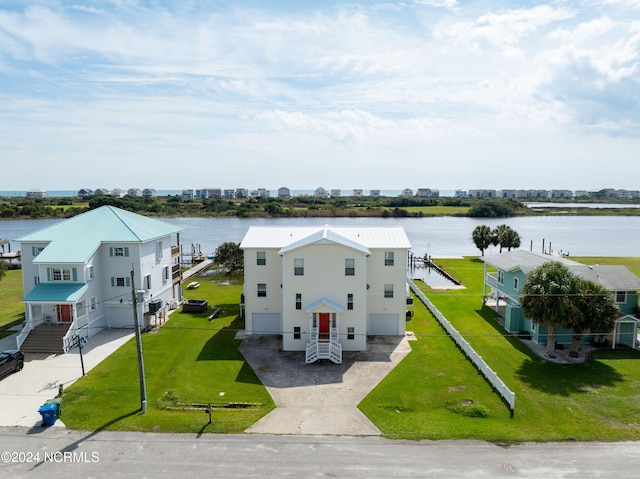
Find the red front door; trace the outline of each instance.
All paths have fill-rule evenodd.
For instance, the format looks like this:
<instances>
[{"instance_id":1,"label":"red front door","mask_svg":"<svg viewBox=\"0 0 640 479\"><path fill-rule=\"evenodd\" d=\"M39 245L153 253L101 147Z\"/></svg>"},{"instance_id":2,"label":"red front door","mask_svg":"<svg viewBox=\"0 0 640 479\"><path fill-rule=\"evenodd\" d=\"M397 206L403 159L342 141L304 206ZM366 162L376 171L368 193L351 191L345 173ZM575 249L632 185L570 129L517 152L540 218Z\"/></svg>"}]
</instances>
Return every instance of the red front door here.
<instances>
[{"instance_id":1,"label":"red front door","mask_svg":"<svg viewBox=\"0 0 640 479\"><path fill-rule=\"evenodd\" d=\"M72 322L71 306L72 305L58 305L58 321L61 322Z\"/></svg>"},{"instance_id":2,"label":"red front door","mask_svg":"<svg viewBox=\"0 0 640 479\"><path fill-rule=\"evenodd\" d=\"M330 313L319 313L319 339L329 340L330 334Z\"/></svg>"}]
</instances>

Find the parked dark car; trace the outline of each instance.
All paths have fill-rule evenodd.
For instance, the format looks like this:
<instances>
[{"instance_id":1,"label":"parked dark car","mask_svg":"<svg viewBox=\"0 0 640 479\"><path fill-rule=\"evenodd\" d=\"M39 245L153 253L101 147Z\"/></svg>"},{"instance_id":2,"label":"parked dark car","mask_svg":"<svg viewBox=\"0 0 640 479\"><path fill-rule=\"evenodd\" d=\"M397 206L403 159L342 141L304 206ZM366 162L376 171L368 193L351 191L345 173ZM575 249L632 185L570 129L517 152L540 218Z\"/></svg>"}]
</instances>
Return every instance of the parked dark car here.
<instances>
[{"instance_id":1,"label":"parked dark car","mask_svg":"<svg viewBox=\"0 0 640 479\"><path fill-rule=\"evenodd\" d=\"M19 371L23 369L24 361L24 354L19 350L8 350L0 352L0 377L10 373Z\"/></svg>"}]
</instances>

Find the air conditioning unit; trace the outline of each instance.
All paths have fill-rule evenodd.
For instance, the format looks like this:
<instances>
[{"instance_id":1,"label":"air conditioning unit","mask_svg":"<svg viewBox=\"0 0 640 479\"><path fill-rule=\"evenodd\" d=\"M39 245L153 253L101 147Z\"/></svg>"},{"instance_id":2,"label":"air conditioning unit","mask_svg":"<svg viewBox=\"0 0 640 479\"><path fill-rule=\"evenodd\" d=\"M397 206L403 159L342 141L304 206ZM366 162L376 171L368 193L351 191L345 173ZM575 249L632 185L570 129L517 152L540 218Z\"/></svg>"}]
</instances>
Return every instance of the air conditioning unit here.
<instances>
[{"instance_id":1,"label":"air conditioning unit","mask_svg":"<svg viewBox=\"0 0 640 479\"><path fill-rule=\"evenodd\" d=\"M162 299L156 299L148 303L149 313L155 314L157 312L162 309L163 303Z\"/></svg>"}]
</instances>

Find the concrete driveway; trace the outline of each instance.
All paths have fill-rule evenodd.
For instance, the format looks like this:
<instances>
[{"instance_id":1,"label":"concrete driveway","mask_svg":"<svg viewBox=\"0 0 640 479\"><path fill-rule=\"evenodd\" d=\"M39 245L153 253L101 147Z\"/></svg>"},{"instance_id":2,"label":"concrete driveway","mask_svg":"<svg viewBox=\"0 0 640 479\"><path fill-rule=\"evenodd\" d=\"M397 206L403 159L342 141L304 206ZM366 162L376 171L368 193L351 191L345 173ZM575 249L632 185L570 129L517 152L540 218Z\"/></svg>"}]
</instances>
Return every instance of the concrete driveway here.
<instances>
[{"instance_id":1,"label":"concrete driveway","mask_svg":"<svg viewBox=\"0 0 640 479\"><path fill-rule=\"evenodd\" d=\"M245 336L239 349L269 392L277 405L274 410L245 431L250 433L319 435L353 435L357 436L380 435L380 431L357 409L357 405L411 350L407 340L413 336L397 337L374 337L369 340L367 352L343 352L343 364L324 363L306 364L304 352L282 352L280 336Z\"/></svg>"},{"instance_id":2,"label":"concrete driveway","mask_svg":"<svg viewBox=\"0 0 640 479\"><path fill-rule=\"evenodd\" d=\"M79 352L77 348L66 354L55 355L43 354L25 354L25 362L23 370L0 379L0 426L22 426L31 427L40 426L42 418L38 411L41 405L58 394L59 385L67 387L82 376L82 370ZM123 330L115 329L103 331L91 338L83 349L83 357L85 372L89 371L135 335L133 330ZM0 349L16 349L15 335L0 340ZM53 426L64 426L64 401L62 407L63 415Z\"/></svg>"}]
</instances>

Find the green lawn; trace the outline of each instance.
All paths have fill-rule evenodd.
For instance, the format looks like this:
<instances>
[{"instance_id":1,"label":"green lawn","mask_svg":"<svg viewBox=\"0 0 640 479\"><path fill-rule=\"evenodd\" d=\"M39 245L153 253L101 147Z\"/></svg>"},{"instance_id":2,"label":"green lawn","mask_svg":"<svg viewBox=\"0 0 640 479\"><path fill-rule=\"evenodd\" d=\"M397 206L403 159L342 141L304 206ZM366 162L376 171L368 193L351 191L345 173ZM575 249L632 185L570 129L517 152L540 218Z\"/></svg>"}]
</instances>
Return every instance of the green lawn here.
<instances>
[{"instance_id":1,"label":"green lawn","mask_svg":"<svg viewBox=\"0 0 640 479\"><path fill-rule=\"evenodd\" d=\"M424 314L421 306L407 326L418 336L418 341L412 344L414 350L359 406L378 426L386 437L422 439L448 439L471 438L510 442L527 441L582 440L640 440L640 381L639 352L629 350L602 350L592 355L590 361L583 365L561 365L549 363L535 356L515 338L504 336L504 331L494 319L494 311L482 305L482 287L483 265L476 257L459 260L438 260L453 276L460 278L467 289L447 292L432 290L422 283L424 291L439 309L516 394L515 418L510 418L507 408L484 380L480 379L472 365L444 334L430 314ZM623 259L619 258L612 263L629 264Z\"/></svg>"},{"instance_id":2,"label":"green lawn","mask_svg":"<svg viewBox=\"0 0 640 479\"><path fill-rule=\"evenodd\" d=\"M158 332L142 334L148 402L145 415L139 412L140 401L135 340L130 341L81 379L65 390L63 422L70 428L94 430L122 430L180 432L240 433L272 409L275 405L268 393L237 349L241 341L233 340L237 330L243 329L243 321L237 317L241 284L234 282L216 281L200 276L200 289L187 291L188 299L207 299L212 307L222 307L222 313L213 321L208 320L209 312L198 314L186 314L177 309ZM208 424L208 416L203 409L189 410L184 407L195 404L255 405L251 407L213 408L213 424ZM163 408L180 402L178 410Z\"/></svg>"},{"instance_id":3,"label":"green lawn","mask_svg":"<svg viewBox=\"0 0 640 479\"><path fill-rule=\"evenodd\" d=\"M0 338L8 336L10 334L7 329L24 321L24 307L22 301L23 294L22 277L22 270L9 270L0 282L0 296L2 299L0 302Z\"/></svg>"},{"instance_id":4,"label":"green lawn","mask_svg":"<svg viewBox=\"0 0 640 479\"><path fill-rule=\"evenodd\" d=\"M438 205L434 206L417 206L401 207L406 210L412 214L417 213L421 213L427 216L465 216L468 212L470 208L469 206L447 206Z\"/></svg>"},{"instance_id":5,"label":"green lawn","mask_svg":"<svg viewBox=\"0 0 640 479\"><path fill-rule=\"evenodd\" d=\"M475 258L437 260L468 288L444 293L422 285L427 295L516 394L515 416L511 418L507 407L460 351L419 301L415 301L415 317L406 323L419 340L410 342L413 350L358 406L389 438L428 439L481 439L507 442L569 440L640 440L640 353L628 350L603 350L595 353L586 365L556 365L537 358L516 339L504 336L504 331L493 319L496 313L482 305L482 262ZM223 308L220 317L210 322L206 314L186 314L176 311L158 333L144 333L143 340L148 397L148 413L140 414L135 341L130 341L83 378L65 390L63 422L73 429L240 433L273 408L273 401L237 349L240 342L233 339L236 330L244 327L237 317L238 300L241 290L240 283L199 277L200 289L186 291L187 298L209 300L210 304ZM20 271L10 271L0 283L3 300L0 306L0 318L5 324L22 319ZM212 425L204 411L163 409L168 392L180 403L257 403L260 407L214 409ZM624 264L640 275L640 258L573 258L591 264Z\"/></svg>"}]
</instances>

